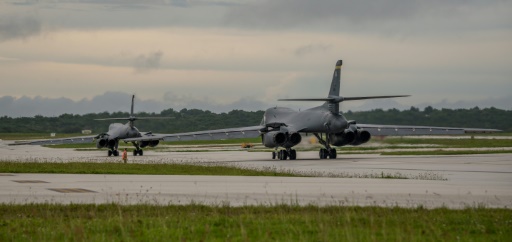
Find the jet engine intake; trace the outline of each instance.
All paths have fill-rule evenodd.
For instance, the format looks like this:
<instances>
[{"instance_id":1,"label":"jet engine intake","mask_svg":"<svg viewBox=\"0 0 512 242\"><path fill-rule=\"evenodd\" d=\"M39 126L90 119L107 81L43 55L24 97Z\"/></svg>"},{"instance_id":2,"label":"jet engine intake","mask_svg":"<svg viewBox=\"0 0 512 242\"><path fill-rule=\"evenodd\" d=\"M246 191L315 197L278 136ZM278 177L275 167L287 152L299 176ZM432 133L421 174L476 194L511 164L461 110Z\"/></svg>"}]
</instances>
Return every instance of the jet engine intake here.
<instances>
[{"instance_id":1,"label":"jet engine intake","mask_svg":"<svg viewBox=\"0 0 512 242\"><path fill-rule=\"evenodd\" d=\"M329 140L331 145L338 146L342 146L350 144L355 141L356 135L353 131L349 129L345 129L344 131L339 133L329 134Z\"/></svg>"},{"instance_id":2,"label":"jet engine intake","mask_svg":"<svg viewBox=\"0 0 512 242\"><path fill-rule=\"evenodd\" d=\"M273 148L278 147L283 145L287 142L288 138L285 133L280 132L276 131L271 131L273 132L270 132L263 134L262 138L262 142L266 147Z\"/></svg>"},{"instance_id":3,"label":"jet engine intake","mask_svg":"<svg viewBox=\"0 0 512 242\"><path fill-rule=\"evenodd\" d=\"M287 141L283 146L283 147L288 148L290 148L300 143L302 139L301 135L298 133L293 133L288 136Z\"/></svg>"},{"instance_id":4,"label":"jet engine intake","mask_svg":"<svg viewBox=\"0 0 512 242\"><path fill-rule=\"evenodd\" d=\"M100 148L104 148L107 147L108 140L106 139L98 139L96 142L96 147L100 149Z\"/></svg>"},{"instance_id":5,"label":"jet engine intake","mask_svg":"<svg viewBox=\"0 0 512 242\"><path fill-rule=\"evenodd\" d=\"M371 139L371 135L368 131L364 130L357 130L357 132L356 136L354 140L351 144L352 145L359 145L367 142Z\"/></svg>"},{"instance_id":6,"label":"jet engine intake","mask_svg":"<svg viewBox=\"0 0 512 242\"><path fill-rule=\"evenodd\" d=\"M151 147L155 147L159 144L159 140L151 140L153 141L149 141L149 146Z\"/></svg>"},{"instance_id":7,"label":"jet engine intake","mask_svg":"<svg viewBox=\"0 0 512 242\"><path fill-rule=\"evenodd\" d=\"M148 141L140 141L139 146L140 148L144 148L148 146L150 142Z\"/></svg>"},{"instance_id":8,"label":"jet engine intake","mask_svg":"<svg viewBox=\"0 0 512 242\"><path fill-rule=\"evenodd\" d=\"M109 139L107 143L107 146L110 148L112 148L116 146L116 140L112 139Z\"/></svg>"}]
</instances>

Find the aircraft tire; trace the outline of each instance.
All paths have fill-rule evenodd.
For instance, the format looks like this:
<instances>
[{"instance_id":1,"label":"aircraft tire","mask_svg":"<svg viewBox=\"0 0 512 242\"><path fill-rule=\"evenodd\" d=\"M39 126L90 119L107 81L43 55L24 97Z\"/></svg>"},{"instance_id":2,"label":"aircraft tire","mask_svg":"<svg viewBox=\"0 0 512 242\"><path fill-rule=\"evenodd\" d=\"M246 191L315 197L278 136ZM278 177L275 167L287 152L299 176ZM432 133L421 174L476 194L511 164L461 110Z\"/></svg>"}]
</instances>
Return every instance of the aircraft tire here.
<instances>
[{"instance_id":1,"label":"aircraft tire","mask_svg":"<svg viewBox=\"0 0 512 242\"><path fill-rule=\"evenodd\" d=\"M296 160L296 150L292 150L294 149L290 150L289 155L289 159L292 160Z\"/></svg>"},{"instance_id":2,"label":"aircraft tire","mask_svg":"<svg viewBox=\"0 0 512 242\"><path fill-rule=\"evenodd\" d=\"M288 152L285 150L281 150L282 152L282 160L286 160L288 157Z\"/></svg>"},{"instance_id":3,"label":"aircraft tire","mask_svg":"<svg viewBox=\"0 0 512 242\"><path fill-rule=\"evenodd\" d=\"M272 159L275 159L276 157L276 152L273 151L272 154Z\"/></svg>"},{"instance_id":4,"label":"aircraft tire","mask_svg":"<svg viewBox=\"0 0 512 242\"><path fill-rule=\"evenodd\" d=\"M142 156L143 156L143 151L141 148L138 152L139 155Z\"/></svg>"},{"instance_id":5,"label":"aircraft tire","mask_svg":"<svg viewBox=\"0 0 512 242\"><path fill-rule=\"evenodd\" d=\"M327 159L327 158L329 154L328 150L324 148L323 148L321 149L320 149L319 153L320 159Z\"/></svg>"},{"instance_id":6,"label":"aircraft tire","mask_svg":"<svg viewBox=\"0 0 512 242\"><path fill-rule=\"evenodd\" d=\"M111 150L108 150L108 155L109 157L113 155L111 154L113 154Z\"/></svg>"},{"instance_id":7,"label":"aircraft tire","mask_svg":"<svg viewBox=\"0 0 512 242\"><path fill-rule=\"evenodd\" d=\"M119 156L119 151L118 150L114 150L113 153L114 156Z\"/></svg>"},{"instance_id":8,"label":"aircraft tire","mask_svg":"<svg viewBox=\"0 0 512 242\"><path fill-rule=\"evenodd\" d=\"M133 150L133 156L137 156L138 153L137 150Z\"/></svg>"},{"instance_id":9,"label":"aircraft tire","mask_svg":"<svg viewBox=\"0 0 512 242\"><path fill-rule=\"evenodd\" d=\"M336 159L337 156L336 149L333 148L329 150L329 158L332 159Z\"/></svg>"}]
</instances>

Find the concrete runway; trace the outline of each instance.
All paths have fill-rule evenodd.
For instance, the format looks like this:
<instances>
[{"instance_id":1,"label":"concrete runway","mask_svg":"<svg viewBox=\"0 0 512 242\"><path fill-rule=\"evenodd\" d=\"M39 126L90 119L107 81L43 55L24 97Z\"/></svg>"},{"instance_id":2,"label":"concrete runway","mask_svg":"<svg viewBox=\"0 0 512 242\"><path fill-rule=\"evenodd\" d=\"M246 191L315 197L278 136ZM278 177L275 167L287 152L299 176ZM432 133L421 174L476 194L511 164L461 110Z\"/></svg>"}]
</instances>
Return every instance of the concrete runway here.
<instances>
[{"instance_id":1,"label":"concrete runway","mask_svg":"<svg viewBox=\"0 0 512 242\"><path fill-rule=\"evenodd\" d=\"M30 203L34 202L69 203L108 203L113 202L125 204L147 203L156 204L182 204L195 203L237 206L241 205L274 204L361 205L396 206L413 207L421 205L430 208L445 206L452 208L461 208L478 206L512 208L512 154L439 156L383 156L370 154L350 155L338 154L337 160L318 160L318 152L298 152L298 160L290 161L270 160L270 153L238 151L196 152L157 152L146 149L143 157L129 157L129 162L146 163L156 162L161 163L208 163L232 165L240 167L271 168L328 175L361 176L384 173L399 174L417 179L333 178L326 177L310 178L270 177L203 176L138 175L88 175L66 174L0 174L0 203ZM120 161L120 157L106 157L106 150L90 151L74 151L70 149L53 149L37 146L6 146L6 142L0 142L0 161L11 160L18 161L57 162L89 161L93 162ZM443 179L421 181L420 177L439 177Z\"/></svg>"}]
</instances>

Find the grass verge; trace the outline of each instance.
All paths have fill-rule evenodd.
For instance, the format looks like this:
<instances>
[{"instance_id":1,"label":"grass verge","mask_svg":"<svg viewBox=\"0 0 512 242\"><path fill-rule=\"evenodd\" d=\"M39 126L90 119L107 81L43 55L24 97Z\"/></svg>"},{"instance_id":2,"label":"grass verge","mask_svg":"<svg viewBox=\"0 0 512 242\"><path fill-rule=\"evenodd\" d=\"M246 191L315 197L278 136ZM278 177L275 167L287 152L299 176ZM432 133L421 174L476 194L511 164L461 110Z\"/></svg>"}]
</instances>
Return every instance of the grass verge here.
<instances>
[{"instance_id":1,"label":"grass verge","mask_svg":"<svg viewBox=\"0 0 512 242\"><path fill-rule=\"evenodd\" d=\"M0 133L0 139L7 140L21 140L42 139L47 139L62 138L73 137L84 136L84 134L78 133L58 133L53 137L48 133Z\"/></svg>"},{"instance_id":2,"label":"grass verge","mask_svg":"<svg viewBox=\"0 0 512 242\"><path fill-rule=\"evenodd\" d=\"M0 241L192 241L508 241L512 236L512 209L469 208L461 210L452 210L444 208L430 210L422 208L398 208L326 206L328 207L283 205L269 206L253 206L233 207L229 206L177 205L162 206L154 205L120 205L116 204L94 205L68 205L46 204L12 205L0 204Z\"/></svg>"},{"instance_id":3,"label":"grass verge","mask_svg":"<svg viewBox=\"0 0 512 242\"><path fill-rule=\"evenodd\" d=\"M383 155L462 155L483 154L497 154L512 153L512 150L436 150L432 151L402 151L382 152L379 154Z\"/></svg>"},{"instance_id":4,"label":"grass verge","mask_svg":"<svg viewBox=\"0 0 512 242\"><path fill-rule=\"evenodd\" d=\"M4 161L0 163L0 173L23 173L76 174L121 174L144 175L206 175L229 176L270 176L293 177L318 177L341 178L359 178L382 179L404 179L427 180L448 180L441 174L429 171L417 174L407 174L399 172L368 172L358 173L317 171L311 170L307 171L278 168L274 166L256 167L228 166L217 163L204 163L200 162L184 164L180 163L149 163L143 164L133 163L129 164L119 163L74 162L22 162Z\"/></svg>"},{"instance_id":5,"label":"grass verge","mask_svg":"<svg viewBox=\"0 0 512 242\"><path fill-rule=\"evenodd\" d=\"M212 165L178 164L174 163L170 164L163 164L159 163L155 164L119 163L100 163L78 162L63 163L47 162L1 162L0 173L50 173L73 174L129 174L152 175L215 175L238 176L288 176L292 177L303 176L308 176L276 169L261 169L259 170L217 165Z\"/></svg>"},{"instance_id":6,"label":"grass verge","mask_svg":"<svg viewBox=\"0 0 512 242\"><path fill-rule=\"evenodd\" d=\"M437 145L442 147L459 148L478 148L485 147L489 148L504 147L512 147L512 139L429 139L407 138L388 138L390 139L385 139L379 142L386 144L395 145L407 144L410 145Z\"/></svg>"}]
</instances>

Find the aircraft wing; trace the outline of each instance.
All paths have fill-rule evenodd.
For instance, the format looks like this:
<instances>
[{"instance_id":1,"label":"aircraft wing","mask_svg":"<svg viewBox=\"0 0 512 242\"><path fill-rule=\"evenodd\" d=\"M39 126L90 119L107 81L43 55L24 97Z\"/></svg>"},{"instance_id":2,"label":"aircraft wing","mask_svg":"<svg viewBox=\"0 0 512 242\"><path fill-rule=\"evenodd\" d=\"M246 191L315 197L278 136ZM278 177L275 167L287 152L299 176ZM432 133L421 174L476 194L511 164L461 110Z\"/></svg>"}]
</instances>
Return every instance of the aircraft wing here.
<instances>
[{"instance_id":1,"label":"aircraft wing","mask_svg":"<svg viewBox=\"0 0 512 242\"><path fill-rule=\"evenodd\" d=\"M490 133L499 132L502 130L494 129L465 128L443 127L417 126L397 125L385 125L363 124L357 124L357 127L366 130L370 132L372 136L384 135L385 136L397 136L420 135L457 135L469 133Z\"/></svg>"},{"instance_id":2,"label":"aircraft wing","mask_svg":"<svg viewBox=\"0 0 512 242\"><path fill-rule=\"evenodd\" d=\"M86 143L90 143L94 141L94 138L98 135L90 135L92 136L87 136L71 137L67 138L49 139L38 140L20 141L14 141L16 142L8 145L44 145L63 144L67 144Z\"/></svg>"},{"instance_id":3,"label":"aircraft wing","mask_svg":"<svg viewBox=\"0 0 512 242\"><path fill-rule=\"evenodd\" d=\"M125 142L142 141L162 140L163 141L178 141L201 140L221 140L225 139L248 138L254 138L260 136L260 130L266 126L251 126L249 127L233 128L201 131L193 132L180 133L170 134L147 134L141 137L124 139Z\"/></svg>"}]
</instances>

